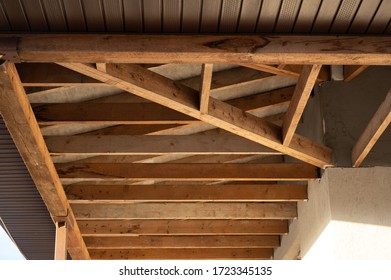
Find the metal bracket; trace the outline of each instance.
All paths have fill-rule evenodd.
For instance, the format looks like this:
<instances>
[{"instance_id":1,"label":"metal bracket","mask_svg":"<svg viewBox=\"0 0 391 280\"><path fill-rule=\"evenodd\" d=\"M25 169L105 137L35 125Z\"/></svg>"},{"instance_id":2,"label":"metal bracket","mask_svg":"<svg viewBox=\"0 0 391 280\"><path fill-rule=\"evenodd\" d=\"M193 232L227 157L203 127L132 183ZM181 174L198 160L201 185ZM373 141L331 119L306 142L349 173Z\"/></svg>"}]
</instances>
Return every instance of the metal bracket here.
<instances>
[{"instance_id":1,"label":"metal bracket","mask_svg":"<svg viewBox=\"0 0 391 280\"><path fill-rule=\"evenodd\" d=\"M21 62L17 49L18 38L14 37L10 37L12 38L0 38L0 59L3 60L10 61L14 63L21 63Z\"/></svg>"}]
</instances>

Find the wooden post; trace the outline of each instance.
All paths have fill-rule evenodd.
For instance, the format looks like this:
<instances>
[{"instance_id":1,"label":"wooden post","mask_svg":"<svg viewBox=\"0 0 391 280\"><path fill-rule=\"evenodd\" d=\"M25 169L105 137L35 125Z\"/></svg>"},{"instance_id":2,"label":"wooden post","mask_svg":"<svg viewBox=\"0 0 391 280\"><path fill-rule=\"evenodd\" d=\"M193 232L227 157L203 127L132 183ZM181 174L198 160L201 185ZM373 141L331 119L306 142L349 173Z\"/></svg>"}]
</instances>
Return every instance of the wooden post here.
<instances>
[{"instance_id":1,"label":"wooden post","mask_svg":"<svg viewBox=\"0 0 391 280\"><path fill-rule=\"evenodd\" d=\"M67 258L67 223L65 222L56 222L56 230L55 249L55 254L54 259L57 260L66 260Z\"/></svg>"}]
</instances>

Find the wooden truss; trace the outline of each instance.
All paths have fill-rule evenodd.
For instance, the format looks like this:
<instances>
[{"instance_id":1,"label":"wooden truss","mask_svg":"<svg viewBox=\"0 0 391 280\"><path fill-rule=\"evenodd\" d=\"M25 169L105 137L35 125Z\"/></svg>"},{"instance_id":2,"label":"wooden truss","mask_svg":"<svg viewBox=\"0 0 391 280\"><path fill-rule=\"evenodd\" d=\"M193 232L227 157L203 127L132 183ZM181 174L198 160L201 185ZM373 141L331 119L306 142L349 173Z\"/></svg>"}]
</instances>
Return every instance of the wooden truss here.
<instances>
[{"instance_id":1,"label":"wooden truss","mask_svg":"<svg viewBox=\"0 0 391 280\"><path fill-rule=\"evenodd\" d=\"M345 80L350 80L369 65L391 65L391 39L387 37L330 37L190 36L68 35L21 35L12 37L1 35L0 50L6 62L1 73L0 112L58 229L57 258L64 258L63 243L67 241L67 249L73 259L106 258L142 259L187 258L199 259L214 258L271 259L274 249L280 245L280 236L288 233L289 220L297 218L296 202L307 199L306 181L318 178L318 169L333 165L331 148L295 133L314 84L330 79L327 65L334 64L350 65L345 68ZM160 73L162 68L184 63L203 64L198 75L176 79ZM279 82L283 78L294 82L256 93L241 94L244 88ZM376 119L385 119L380 126L377 120L371 121L370 130L379 126L384 130L389 123L389 95ZM284 163L283 155L297 158L298 163ZM96 94L114 88L116 92L110 95ZM91 98L82 94L92 87L94 92ZM368 140L359 140L357 151ZM61 97L53 101L49 97L60 93ZM375 138L366 131L364 138ZM219 70L220 64L231 64Z\"/></svg>"}]
</instances>

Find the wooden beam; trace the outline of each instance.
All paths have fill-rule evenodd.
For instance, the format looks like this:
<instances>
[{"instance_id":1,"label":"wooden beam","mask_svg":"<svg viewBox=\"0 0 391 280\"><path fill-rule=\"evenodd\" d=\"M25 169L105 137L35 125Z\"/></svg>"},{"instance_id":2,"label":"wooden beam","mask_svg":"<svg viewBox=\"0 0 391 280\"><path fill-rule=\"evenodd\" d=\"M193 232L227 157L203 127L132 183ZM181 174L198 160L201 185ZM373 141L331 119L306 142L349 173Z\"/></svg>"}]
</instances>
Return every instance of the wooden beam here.
<instances>
[{"instance_id":1,"label":"wooden beam","mask_svg":"<svg viewBox=\"0 0 391 280\"><path fill-rule=\"evenodd\" d=\"M163 220L79 220L78 223L83 236L121 236L144 235L181 235L179 236L190 235L192 236L199 235L203 236L208 235L261 235L288 234L288 220L222 220L212 219L198 220L194 219L188 220Z\"/></svg>"},{"instance_id":2,"label":"wooden beam","mask_svg":"<svg viewBox=\"0 0 391 280\"><path fill-rule=\"evenodd\" d=\"M57 260L66 260L67 258L67 223L65 222L56 222L55 224L56 228L55 245L55 254L54 259Z\"/></svg>"},{"instance_id":3,"label":"wooden beam","mask_svg":"<svg viewBox=\"0 0 391 280\"><path fill-rule=\"evenodd\" d=\"M281 140L281 129L277 126L273 125L230 105L212 98L210 98L209 105L209 114L201 114L198 109L197 92L193 90L143 68L132 65L116 65L108 64L106 74L83 64L62 64L66 67L98 79L109 84L134 93L139 96L160 104L211 124L258 143L287 154L320 167L331 165L332 158L330 149L299 136L294 137L292 143L289 147L282 145Z\"/></svg>"},{"instance_id":4,"label":"wooden beam","mask_svg":"<svg viewBox=\"0 0 391 280\"><path fill-rule=\"evenodd\" d=\"M63 103L53 103L49 104L35 104L33 108L36 117L40 125L73 124L100 124L109 125L132 124L181 124L198 123L198 120L165 107L158 104L150 103Z\"/></svg>"},{"instance_id":5,"label":"wooden beam","mask_svg":"<svg viewBox=\"0 0 391 280\"><path fill-rule=\"evenodd\" d=\"M203 64L202 66L201 79L202 80L200 88L200 112L203 114L207 114L208 112L210 92L211 90L211 85L213 70L213 64Z\"/></svg>"},{"instance_id":6,"label":"wooden beam","mask_svg":"<svg viewBox=\"0 0 391 280\"><path fill-rule=\"evenodd\" d=\"M97 70L104 72L106 72L106 64L104 63L96 63L96 66Z\"/></svg>"},{"instance_id":7,"label":"wooden beam","mask_svg":"<svg viewBox=\"0 0 391 280\"><path fill-rule=\"evenodd\" d=\"M344 80L345 82L349 82L359 75L361 72L365 70L368 66L369 65L345 65L343 69L344 73Z\"/></svg>"},{"instance_id":8,"label":"wooden beam","mask_svg":"<svg viewBox=\"0 0 391 280\"><path fill-rule=\"evenodd\" d=\"M248 236L242 235L231 236L225 235L221 236L217 235L201 236L169 236L130 236L90 237L84 237L88 249L136 249L165 248L276 248L280 246L279 235L252 235Z\"/></svg>"},{"instance_id":9,"label":"wooden beam","mask_svg":"<svg viewBox=\"0 0 391 280\"><path fill-rule=\"evenodd\" d=\"M389 125L391 121L391 89L387 95L385 99L379 107L378 109L363 132L354 146L352 152L352 161L354 167L359 167L379 138Z\"/></svg>"},{"instance_id":10,"label":"wooden beam","mask_svg":"<svg viewBox=\"0 0 391 280\"><path fill-rule=\"evenodd\" d=\"M302 70L291 101L286 114L282 129L283 137L283 144L287 146L291 143L294 134L304 110L314 85L317 77L322 66L320 65L305 65Z\"/></svg>"},{"instance_id":11,"label":"wooden beam","mask_svg":"<svg viewBox=\"0 0 391 280\"><path fill-rule=\"evenodd\" d=\"M77 219L83 220L112 219L180 219L274 219L293 219L297 217L297 210L296 203L292 202L276 203L227 203L223 202L215 203L154 203L138 203L106 204L102 203L96 204L84 204L72 203L72 207Z\"/></svg>"},{"instance_id":12,"label":"wooden beam","mask_svg":"<svg viewBox=\"0 0 391 280\"><path fill-rule=\"evenodd\" d=\"M234 135L222 135L210 135L168 136L160 135L138 136L115 135L111 136L107 135L89 136L53 136L45 138L49 152L53 155L69 154L92 155L148 155L171 154L211 154L282 154L241 137Z\"/></svg>"},{"instance_id":13,"label":"wooden beam","mask_svg":"<svg viewBox=\"0 0 391 280\"><path fill-rule=\"evenodd\" d=\"M300 181L313 180L318 178L317 168L307 164L294 163L278 164L174 164L165 163L161 164L145 164L141 163L131 164L91 163L87 164L67 163L56 163L57 171L60 177L64 182L96 180L107 181L128 181L148 179L155 180L180 180L184 181L201 180L211 181L216 180L263 181Z\"/></svg>"},{"instance_id":14,"label":"wooden beam","mask_svg":"<svg viewBox=\"0 0 391 280\"><path fill-rule=\"evenodd\" d=\"M45 34L9 35L5 34L0 37L6 41L16 38L16 49L20 60L26 62L56 62L89 63L216 63L237 64L244 63L275 64L331 64L354 65L391 65L391 38L386 36L270 36L248 35L176 35L156 35L152 36L138 35L116 35L58 34ZM10 45L0 44L0 53L6 53Z\"/></svg>"},{"instance_id":15,"label":"wooden beam","mask_svg":"<svg viewBox=\"0 0 391 280\"><path fill-rule=\"evenodd\" d=\"M300 74L300 72L288 70L286 70L283 68L281 68L269 65L261 64L245 63L241 63L242 66L265 72L270 73L277 75L286 76L296 78L298 78Z\"/></svg>"},{"instance_id":16,"label":"wooden beam","mask_svg":"<svg viewBox=\"0 0 391 280\"><path fill-rule=\"evenodd\" d=\"M23 86L28 87L50 87L73 86L106 86L106 84L94 79L89 77L59 66L55 64L41 63L23 63L21 64L17 64L16 66L22 82Z\"/></svg>"},{"instance_id":17,"label":"wooden beam","mask_svg":"<svg viewBox=\"0 0 391 280\"><path fill-rule=\"evenodd\" d=\"M5 63L0 74L0 110L5 123L22 158L48 210L52 217L67 217L71 224L74 218L61 183L47 149L45 143L23 87L14 64L10 63ZM68 235L68 249L73 259L89 259L89 254L86 248L77 224L69 228Z\"/></svg>"},{"instance_id":18,"label":"wooden beam","mask_svg":"<svg viewBox=\"0 0 391 280\"><path fill-rule=\"evenodd\" d=\"M307 189L306 185L294 184L282 184L280 185L275 184L271 185L198 185L193 185L189 186L183 185L153 185L149 186L141 185L122 186L112 185L97 186L91 185L71 185L66 187L67 196L70 202L85 203L94 203L98 202L113 203L129 201L141 201L145 202L152 201L160 202L169 201L177 202L184 201L201 201L205 202L210 201L231 201L235 202L240 201L248 201L246 202L256 201L260 202L265 201L302 201L307 199Z\"/></svg>"},{"instance_id":19,"label":"wooden beam","mask_svg":"<svg viewBox=\"0 0 391 280\"><path fill-rule=\"evenodd\" d=\"M174 124L150 124L146 125L142 124L135 124L131 125L117 125L99 129L88 131L90 132L85 132L77 134L81 136L104 135L148 135L148 134L160 131L172 129L182 125Z\"/></svg>"},{"instance_id":20,"label":"wooden beam","mask_svg":"<svg viewBox=\"0 0 391 280\"><path fill-rule=\"evenodd\" d=\"M149 260L163 260L167 259L187 260L204 259L209 260L218 259L223 260L242 259L251 260L249 259L260 260L270 260L273 256L273 249L269 248L254 248L250 249L236 248L198 248L194 249L184 248L171 248L169 249L130 249L126 250L118 249L108 249L104 250L96 249L90 249L90 252L92 259L122 259L129 260L133 259L138 260L144 259Z\"/></svg>"}]
</instances>

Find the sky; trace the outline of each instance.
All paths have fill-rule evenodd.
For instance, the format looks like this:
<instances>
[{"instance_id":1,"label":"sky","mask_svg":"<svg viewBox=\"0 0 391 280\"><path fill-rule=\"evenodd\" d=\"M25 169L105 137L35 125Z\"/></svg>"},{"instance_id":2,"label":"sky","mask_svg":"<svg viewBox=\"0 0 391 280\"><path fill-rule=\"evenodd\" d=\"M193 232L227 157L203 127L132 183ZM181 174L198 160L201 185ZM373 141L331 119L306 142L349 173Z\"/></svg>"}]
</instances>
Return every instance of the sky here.
<instances>
[{"instance_id":1,"label":"sky","mask_svg":"<svg viewBox=\"0 0 391 280\"><path fill-rule=\"evenodd\" d=\"M14 244L5 231L1 225L0 227L0 260L23 260L25 259L23 255L20 252L15 244Z\"/></svg>"}]
</instances>

